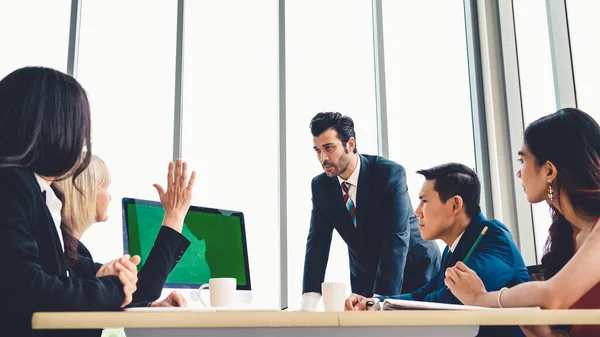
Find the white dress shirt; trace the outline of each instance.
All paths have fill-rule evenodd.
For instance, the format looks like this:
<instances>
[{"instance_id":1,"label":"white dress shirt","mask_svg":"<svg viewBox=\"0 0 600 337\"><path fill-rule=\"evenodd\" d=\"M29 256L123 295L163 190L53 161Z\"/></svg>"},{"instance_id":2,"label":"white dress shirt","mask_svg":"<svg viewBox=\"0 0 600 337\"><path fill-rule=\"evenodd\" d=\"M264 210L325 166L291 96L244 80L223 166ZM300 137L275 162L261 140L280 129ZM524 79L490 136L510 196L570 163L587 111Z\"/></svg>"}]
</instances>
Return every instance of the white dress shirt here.
<instances>
[{"instance_id":1,"label":"white dress shirt","mask_svg":"<svg viewBox=\"0 0 600 337\"><path fill-rule=\"evenodd\" d=\"M348 182L350 185L348 192L349 196L352 200L356 209L358 208L356 201L358 183L360 171L361 162L359 154L355 154L357 158L357 163L355 169L347 180L342 179L339 175L337 176L340 186L345 182ZM308 292L303 294L301 306L300 310L309 311L315 311L317 305L321 297L321 294L316 292ZM342 191L342 197L345 192Z\"/></svg>"},{"instance_id":2,"label":"white dress shirt","mask_svg":"<svg viewBox=\"0 0 600 337\"><path fill-rule=\"evenodd\" d=\"M49 211L54 222L61 245L63 251L64 253L64 242L62 234L60 227L61 221L61 216L62 204L50 186L45 179L44 179L36 173L35 177L40 187L41 192L45 192L46 196L45 195L46 203L47 207Z\"/></svg>"},{"instance_id":3,"label":"white dress shirt","mask_svg":"<svg viewBox=\"0 0 600 337\"><path fill-rule=\"evenodd\" d=\"M449 250L452 254L453 253L457 246L464 233L464 230L455 240L451 246L450 245Z\"/></svg>"}]
</instances>

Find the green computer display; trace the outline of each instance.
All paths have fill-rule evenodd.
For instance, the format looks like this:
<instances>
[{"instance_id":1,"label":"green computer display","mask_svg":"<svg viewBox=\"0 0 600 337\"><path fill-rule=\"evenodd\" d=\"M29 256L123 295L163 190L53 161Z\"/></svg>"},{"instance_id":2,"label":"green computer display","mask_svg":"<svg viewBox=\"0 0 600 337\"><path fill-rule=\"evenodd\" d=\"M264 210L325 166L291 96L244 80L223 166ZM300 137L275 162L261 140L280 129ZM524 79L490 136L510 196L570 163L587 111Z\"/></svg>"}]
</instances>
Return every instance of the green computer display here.
<instances>
[{"instance_id":1,"label":"green computer display","mask_svg":"<svg viewBox=\"0 0 600 337\"><path fill-rule=\"evenodd\" d=\"M167 279L165 287L172 288L196 288L202 284L208 283L210 278L230 277L237 278L237 290L251 290L248 263L243 213L217 209L191 206L185 218L182 234L191 242L189 247ZM123 198L124 245L125 251L131 255L140 255L141 261L138 270L145 263L162 224L164 214L164 210L159 202L129 198Z\"/></svg>"}]
</instances>

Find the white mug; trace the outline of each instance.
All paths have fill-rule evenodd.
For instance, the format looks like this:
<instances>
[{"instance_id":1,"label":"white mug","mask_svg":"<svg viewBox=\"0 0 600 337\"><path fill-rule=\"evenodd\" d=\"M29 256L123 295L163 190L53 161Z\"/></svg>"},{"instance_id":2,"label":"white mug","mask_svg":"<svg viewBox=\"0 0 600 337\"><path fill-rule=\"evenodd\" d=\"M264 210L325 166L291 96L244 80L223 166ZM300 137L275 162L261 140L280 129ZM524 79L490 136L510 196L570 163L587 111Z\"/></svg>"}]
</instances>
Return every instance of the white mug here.
<instances>
[{"instance_id":1,"label":"white mug","mask_svg":"<svg viewBox=\"0 0 600 337\"><path fill-rule=\"evenodd\" d=\"M322 285L322 290L324 309L326 311L344 311L346 295L345 292L345 284L340 282L323 282Z\"/></svg>"},{"instance_id":2,"label":"white mug","mask_svg":"<svg viewBox=\"0 0 600 337\"><path fill-rule=\"evenodd\" d=\"M237 283L235 278L211 278L208 284L202 284L198 290L198 298L205 307L234 307L236 304L236 285ZM202 290L209 288L210 298L210 305L202 298Z\"/></svg>"}]
</instances>

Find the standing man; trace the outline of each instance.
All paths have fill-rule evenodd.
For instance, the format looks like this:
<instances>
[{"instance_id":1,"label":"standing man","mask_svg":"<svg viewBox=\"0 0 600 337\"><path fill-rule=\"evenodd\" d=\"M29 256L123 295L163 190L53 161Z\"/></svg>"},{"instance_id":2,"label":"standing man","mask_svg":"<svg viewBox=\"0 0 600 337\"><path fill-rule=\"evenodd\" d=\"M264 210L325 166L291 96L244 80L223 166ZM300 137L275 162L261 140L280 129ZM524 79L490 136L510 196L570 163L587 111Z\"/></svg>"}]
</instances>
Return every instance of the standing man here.
<instances>
[{"instance_id":1,"label":"standing man","mask_svg":"<svg viewBox=\"0 0 600 337\"><path fill-rule=\"evenodd\" d=\"M353 119L336 112L324 112L316 115L312 120L310 126L313 137L314 149L325 172L312 179L312 198L313 206L305 256L302 310L314 310L320 297L321 284L324 280L333 230L335 228L348 246L352 292L370 298L375 294L387 296L415 291L427 283L440 267L440 253L436 242L423 240L418 229L418 220L413 211L408 195L405 170L398 164L382 157L358 154Z\"/></svg>"}]
</instances>

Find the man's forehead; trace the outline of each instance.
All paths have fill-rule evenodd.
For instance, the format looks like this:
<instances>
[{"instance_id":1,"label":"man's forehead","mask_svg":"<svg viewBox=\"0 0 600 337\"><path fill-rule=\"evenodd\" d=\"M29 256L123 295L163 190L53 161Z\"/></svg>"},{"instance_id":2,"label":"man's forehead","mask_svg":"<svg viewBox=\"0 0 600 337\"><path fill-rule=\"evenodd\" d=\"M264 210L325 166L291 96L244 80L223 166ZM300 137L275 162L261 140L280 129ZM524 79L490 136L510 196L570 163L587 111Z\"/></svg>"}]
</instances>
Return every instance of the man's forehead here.
<instances>
[{"instance_id":1,"label":"man's forehead","mask_svg":"<svg viewBox=\"0 0 600 337\"><path fill-rule=\"evenodd\" d=\"M434 186L435 180L425 180L421 188L420 195L425 195L434 192Z\"/></svg>"},{"instance_id":2,"label":"man's forehead","mask_svg":"<svg viewBox=\"0 0 600 337\"><path fill-rule=\"evenodd\" d=\"M318 146L323 146L329 144L340 144L341 142L335 135L333 136L325 135L323 134L317 137L313 137L313 143Z\"/></svg>"}]
</instances>

